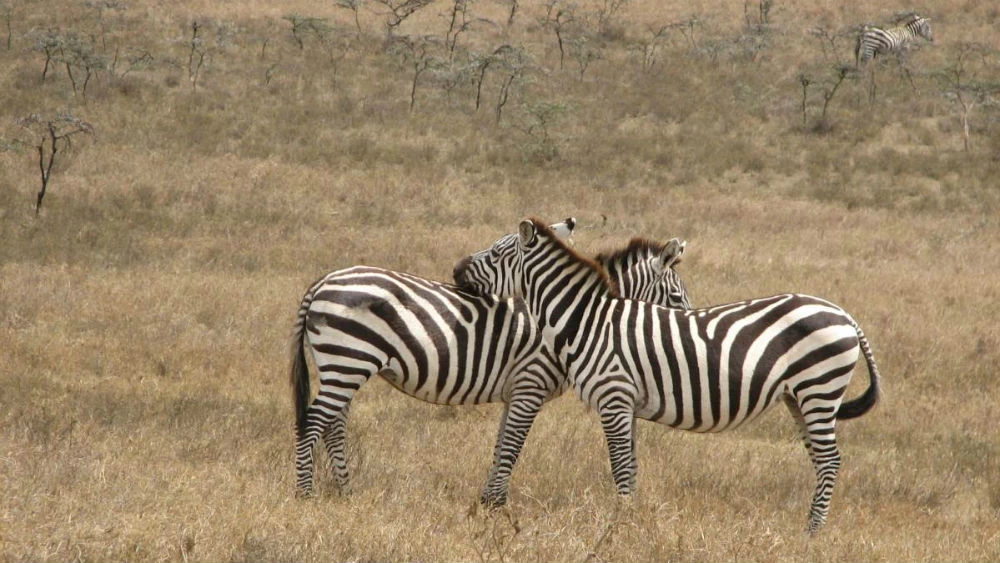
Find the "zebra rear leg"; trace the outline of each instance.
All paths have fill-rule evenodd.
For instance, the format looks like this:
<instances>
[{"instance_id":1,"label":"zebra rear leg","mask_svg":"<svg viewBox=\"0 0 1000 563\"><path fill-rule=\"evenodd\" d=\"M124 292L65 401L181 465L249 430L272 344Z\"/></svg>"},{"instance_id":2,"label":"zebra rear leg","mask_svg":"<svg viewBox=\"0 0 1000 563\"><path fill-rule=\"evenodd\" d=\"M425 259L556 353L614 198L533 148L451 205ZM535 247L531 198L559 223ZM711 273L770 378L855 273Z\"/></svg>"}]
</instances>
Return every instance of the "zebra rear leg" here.
<instances>
[{"instance_id":1,"label":"zebra rear leg","mask_svg":"<svg viewBox=\"0 0 1000 563\"><path fill-rule=\"evenodd\" d=\"M306 423L298 438L296 449L297 496L309 497L313 495L314 446L322 435L333 461L335 476L338 482L346 485L348 478L345 456L343 450L347 411L354 394L368 378L364 376L350 376L334 373L323 364L317 362L321 374L319 389L306 414Z\"/></svg>"},{"instance_id":2,"label":"zebra rear leg","mask_svg":"<svg viewBox=\"0 0 1000 563\"><path fill-rule=\"evenodd\" d=\"M841 457L835 436L836 406L831 407L826 401L810 409L808 400L805 404L794 409L799 412L804 424L808 450L816 473L817 482L811 504L807 530L810 535L816 534L826 522L836 480L841 464ZM786 402L791 409L793 405Z\"/></svg>"},{"instance_id":3,"label":"zebra rear leg","mask_svg":"<svg viewBox=\"0 0 1000 563\"><path fill-rule=\"evenodd\" d=\"M317 407L317 402L315 399L307 412L305 426L301 430L297 438L296 449L296 496L307 498L313 496L314 452L314 447L319 437L326 432L333 419L337 417L338 413L330 414Z\"/></svg>"},{"instance_id":4,"label":"zebra rear leg","mask_svg":"<svg viewBox=\"0 0 1000 563\"><path fill-rule=\"evenodd\" d=\"M323 439L328 455L331 460L334 479L342 494L350 494L350 477L345 452L346 426L350 408L350 403L345 403L339 416L334 419L323 434Z\"/></svg>"},{"instance_id":5,"label":"zebra rear leg","mask_svg":"<svg viewBox=\"0 0 1000 563\"><path fill-rule=\"evenodd\" d=\"M513 469L519 458L523 445L544 400L544 396L533 393L525 393L512 398L505 408L501 421L496 444L494 450L494 461L481 496L481 502L488 507L495 508L505 505L507 501L509 482Z\"/></svg>"},{"instance_id":6,"label":"zebra rear leg","mask_svg":"<svg viewBox=\"0 0 1000 563\"><path fill-rule=\"evenodd\" d=\"M792 396L787 394L783 396L783 401L794 419L798 430L799 436L808 454L811 462L815 463L814 454L808 435L808 430L804 419L796 401Z\"/></svg>"}]
</instances>

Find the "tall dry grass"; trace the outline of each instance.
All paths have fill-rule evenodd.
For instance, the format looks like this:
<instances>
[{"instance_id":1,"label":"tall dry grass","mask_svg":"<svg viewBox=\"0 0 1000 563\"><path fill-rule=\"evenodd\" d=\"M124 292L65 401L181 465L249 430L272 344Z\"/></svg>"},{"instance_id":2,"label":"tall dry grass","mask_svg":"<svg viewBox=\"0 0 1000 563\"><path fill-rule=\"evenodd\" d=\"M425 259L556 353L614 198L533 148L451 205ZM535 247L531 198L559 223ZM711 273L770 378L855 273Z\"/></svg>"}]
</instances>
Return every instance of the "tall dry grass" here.
<instances>
[{"instance_id":1,"label":"tall dry grass","mask_svg":"<svg viewBox=\"0 0 1000 563\"><path fill-rule=\"evenodd\" d=\"M766 29L747 28L742 4L633 1L586 44L599 55L582 74L571 53L560 71L556 42L541 5L523 5L511 29L476 24L458 41L455 64L507 44L523 49L528 64L496 121L502 72L487 72L479 113L468 76L452 83L456 66L438 65L422 77L410 112L411 63L386 51L380 11L370 2L362 11L359 38L350 12L316 2L129 2L126 10L13 0L0 6L0 144L17 149L16 116L71 111L97 130L60 152L40 215L32 207L40 178L31 147L0 152L0 560L18 560L567 560L906 560L991 561L1000 558L999 399L1000 238L996 112L986 104L972 112L972 151L963 152L959 115L940 80L963 34L996 43L997 10L986 3L949 2L904 6L933 16L937 42L910 55L915 90L892 60L878 66L878 98L870 104L864 79L847 79L830 104L828 131L814 131L833 63L853 58L849 36L840 36L831 52L805 30L816 25L837 34L866 21L884 23L897 8L814 2L776 4ZM814 473L783 409L731 434L703 436L639 425L639 494L630 506L616 502L599 424L573 397L560 398L542 410L513 477L509 508L489 516L475 507L489 465L500 406L444 408L417 402L374 380L356 397L347 434L354 493L338 495L322 453L316 500L294 499L292 412L286 378L288 339L296 305L308 283L326 271L364 262L446 280L456 259L484 247L527 215L555 218L578 216L577 248L591 253L621 245L632 235L689 240L682 272L698 306L792 290L824 296L846 307L867 331L884 375L885 399L872 414L839 427L844 460L828 526L812 540L803 533ZM117 72L97 71L83 99L59 64L41 81L44 58L32 45L49 28L84 38L106 62L119 52ZM444 35L448 2L441 0L406 21L399 33ZM297 47L285 15L326 17L333 34ZM695 18L695 27L673 29L657 46L655 64L644 69L638 50L657 26ZM191 21L201 21L205 58L195 90L188 77ZM581 3L568 39L593 30L594 3ZM503 19L507 5L484 0L470 4L470 16ZM126 59L145 51L153 60L122 76ZM799 75L812 78L803 125ZM979 70L984 83L998 78L992 59ZM860 393L867 380L861 371L851 393Z\"/></svg>"}]
</instances>

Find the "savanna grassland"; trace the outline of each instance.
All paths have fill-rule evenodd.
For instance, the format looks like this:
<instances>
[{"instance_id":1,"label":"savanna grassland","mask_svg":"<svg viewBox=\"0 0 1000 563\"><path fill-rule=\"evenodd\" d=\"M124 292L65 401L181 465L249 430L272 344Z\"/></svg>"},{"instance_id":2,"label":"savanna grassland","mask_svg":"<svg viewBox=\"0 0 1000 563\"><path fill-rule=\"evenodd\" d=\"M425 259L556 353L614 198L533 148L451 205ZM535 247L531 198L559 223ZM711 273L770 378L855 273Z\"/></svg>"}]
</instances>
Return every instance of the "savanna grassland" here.
<instances>
[{"instance_id":1,"label":"savanna grassland","mask_svg":"<svg viewBox=\"0 0 1000 563\"><path fill-rule=\"evenodd\" d=\"M521 3L510 21L510 1L469 0L450 27L455 1L437 0L394 25L386 5L369 0L356 13L331 1L0 1L0 561L328 561L436 560L455 561L1000 561L1000 125L997 98L1000 10L993 3L952 0L916 3L666 1ZM639 494L629 506L616 502L598 418L570 395L548 404L535 423L512 481L509 507L491 516L475 507L491 458L500 406L435 407L373 380L355 399L347 432L353 492L340 495L321 452L316 499L294 498L293 417L287 372L291 327L302 292L324 272L363 263L447 280L457 258L486 246L526 216L579 218L576 247L587 254L622 246L633 235L690 241L680 270L697 306L793 290L826 297L853 313L870 338L883 374L884 400L867 416L838 426L844 461L827 527L813 539L803 533L815 476L784 408L732 433L702 436L642 423L639 427ZM932 17L935 42L873 64L874 78L853 71L853 32L862 22L887 23L904 9ZM41 209L35 209L50 122L59 134L79 130L58 145ZM868 374L859 367L849 395L865 389Z\"/></svg>"}]
</instances>

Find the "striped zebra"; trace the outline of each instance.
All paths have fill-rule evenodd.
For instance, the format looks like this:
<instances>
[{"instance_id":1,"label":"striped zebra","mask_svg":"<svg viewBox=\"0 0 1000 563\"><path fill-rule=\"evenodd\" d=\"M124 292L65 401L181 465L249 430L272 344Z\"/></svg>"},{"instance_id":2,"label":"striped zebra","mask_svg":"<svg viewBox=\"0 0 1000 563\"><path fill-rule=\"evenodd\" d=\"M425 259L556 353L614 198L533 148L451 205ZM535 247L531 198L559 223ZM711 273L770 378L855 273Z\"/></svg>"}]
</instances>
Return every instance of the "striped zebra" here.
<instances>
[{"instance_id":1,"label":"striped zebra","mask_svg":"<svg viewBox=\"0 0 1000 563\"><path fill-rule=\"evenodd\" d=\"M860 416L875 406L879 393L879 374L868 342L858 324L838 306L813 296L788 294L693 310L678 310L616 297L607 273L595 262L582 257L553 236L537 219L521 223L517 243L478 253L460 261L454 273L457 284L480 292L484 287L516 286L512 294L524 299L532 316L544 322L543 335L578 396L598 411L608 446L613 475L619 495L631 495L635 481L634 421L636 417L695 432L716 432L736 428L780 401L786 405L797 422L818 479L811 505L808 531L815 534L825 522L841 458L835 438L836 421ZM855 364L862 354L868 365L871 383L861 397L842 403Z\"/></svg>"},{"instance_id":2,"label":"striped zebra","mask_svg":"<svg viewBox=\"0 0 1000 563\"><path fill-rule=\"evenodd\" d=\"M295 323L291 376L296 416L297 445L296 450L297 494L308 497L313 491L313 449L321 436L331 459L336 483L345 491L350 483L345 453L345 431L351 399L361 386L377 374L406 394L436 404L454 405L504 402L493 462L480 500L494 507L506 503L509 478L531 425L543 402L559 395L566 387L566 379L545 346L539 328L522 301L473 295L454 286L378 268L359 266L328 274L313 284L303 297ZM659 304L682 306L688 302L687 293L672 266L679 260L685 246L675 240L665 246L633 244L631 250L607 257L607 265L626 279L634 279L630 295L660 298ZM317 396L312 400L306 357L307 342L320 380ZM576 220L570 219L552 227L566 237L572 232ZM658 283L663 288L647 288Z\"/></svg>"},{"instance_id":3,"label":"striped zebra","mask_svg":"<svg viewBox=\"0 0 1000 563\"><path fill-rule=\"evenodd\" d=\"M897 26L883 29L878 27L866 25L858 36L855 50L856 60L856 66L863 66L878 56L890 53L898 53L909 43L918 37L922 37L929 41L933 42L933 38L929 19L913 14Z\"/></svg>"}]
</instances>

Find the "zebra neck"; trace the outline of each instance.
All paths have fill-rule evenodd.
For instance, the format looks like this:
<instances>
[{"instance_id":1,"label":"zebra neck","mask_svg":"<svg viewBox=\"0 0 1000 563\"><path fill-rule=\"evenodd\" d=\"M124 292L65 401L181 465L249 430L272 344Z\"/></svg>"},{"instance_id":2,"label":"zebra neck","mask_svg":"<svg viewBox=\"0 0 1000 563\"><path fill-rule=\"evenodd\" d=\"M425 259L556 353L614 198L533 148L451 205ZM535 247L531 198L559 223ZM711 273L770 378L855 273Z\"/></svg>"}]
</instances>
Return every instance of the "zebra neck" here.
<instances>
[{"instance_id":1,"label":"zebra neck","mask_svg":"<svg viewBox=\"0 0 1000 563\"><path fill-rule=\"evenodd\" d=\"M572 340L574 329L579 326L581 319L600 302L613 297L608 288L605 280L597 276L590 275L585 271L577 271L575 275L568 273L538 287L538 291L528 301L531 312L545 327L556 330L565 335L567 339Z\"/></svg>"}]
</instances>

